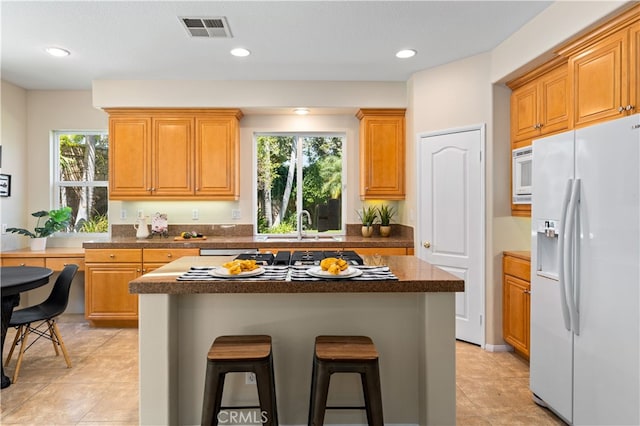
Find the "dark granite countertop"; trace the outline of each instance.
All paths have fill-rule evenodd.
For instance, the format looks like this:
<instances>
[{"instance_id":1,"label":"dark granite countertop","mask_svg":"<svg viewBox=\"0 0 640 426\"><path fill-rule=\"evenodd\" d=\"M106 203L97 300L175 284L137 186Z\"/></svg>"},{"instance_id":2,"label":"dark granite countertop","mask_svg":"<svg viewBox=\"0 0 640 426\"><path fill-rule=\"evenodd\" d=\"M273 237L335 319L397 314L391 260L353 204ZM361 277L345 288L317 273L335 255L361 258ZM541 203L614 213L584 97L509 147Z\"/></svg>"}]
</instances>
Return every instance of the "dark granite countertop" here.
<instances>
[{"instance_id":1,"label":"dark granite countertop","mask_svg":"<svg viewBox=\"0 0 640 426\"><path fill-rule=\"evenodd\" d=\"M465 281L414 256L363 256L365 264L387 265L399 280L373 281L331 280L315 281L246 281L235 279L212 281L177 281L176 278L188 270L192 266L217 266L234 257L224 256L189 256L183 257L138 278L129 283L129 293L146 294L174 294L223 293L347 293L367 292L391 293L408 292L418 293L429 292L463 292Z\"/></svg>"}]
</instances>

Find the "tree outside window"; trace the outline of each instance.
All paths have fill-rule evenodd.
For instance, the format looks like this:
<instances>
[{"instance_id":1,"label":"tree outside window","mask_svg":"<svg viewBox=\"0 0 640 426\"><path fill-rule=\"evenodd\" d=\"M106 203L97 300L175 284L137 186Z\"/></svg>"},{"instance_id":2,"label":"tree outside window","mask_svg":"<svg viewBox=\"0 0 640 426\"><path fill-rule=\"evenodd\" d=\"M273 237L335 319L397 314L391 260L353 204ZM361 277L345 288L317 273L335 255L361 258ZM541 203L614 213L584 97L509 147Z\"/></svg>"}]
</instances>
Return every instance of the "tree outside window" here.
<instances>
[{"instance_id":1,"label":"tree outside window","mask_svg":"<svg viewBox=\"0 0 640 426\"><path fill-rule=\"evenodd\" d=\"M302 210L308 211L313 219L311 224L305 223L305 230L309 233L323 232L340 233L344 229L342 217L343 161L343 148L344 134L334 134L309 135L301 134L260 134L256 136L257 168L257 228L259 234L277 234L286 235L296 232L297 216Z\"/></svg>"},{"instance_id":2,"label":"tree outside window","mask_svg":"<svg viewBox=\"0 0 640 426\"><path fill-rule=\"evenodd\" d=\"M89 131L65 132L54 132L54 138L57 156L55 178L56 208L68 206L72 208L72 228L68 232L101 233L108 233L108 132L93 132Z\"/></svg>"}]
</instances>

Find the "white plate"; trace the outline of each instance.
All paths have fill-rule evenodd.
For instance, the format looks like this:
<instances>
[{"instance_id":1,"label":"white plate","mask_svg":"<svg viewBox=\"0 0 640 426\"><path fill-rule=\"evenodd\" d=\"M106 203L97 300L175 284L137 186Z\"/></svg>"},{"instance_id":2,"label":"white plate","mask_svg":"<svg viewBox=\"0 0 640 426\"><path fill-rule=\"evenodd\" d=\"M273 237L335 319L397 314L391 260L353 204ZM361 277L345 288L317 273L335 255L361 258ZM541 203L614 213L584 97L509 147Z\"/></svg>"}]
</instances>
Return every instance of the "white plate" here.
<instances>
[{"instance_id":1,"label":"white plate","mask_svg":"<svg viewBox=\"0 0 640 426\"><path fill-rule=\"evenodd\" d=\"M363 272L362 270L350 267L336 275L324 270L319 266L313 267L306 270L306 273L314 277L323 278L349 278L356 277L362 274Z\"/></svg>"},{"instance_id":2,"label":"white plate","mask_svg":"<svg viewBox=\"0 0 640 426\"><path fill-rule=\"evenodd\" d=\"M263 274L265 271L265 269L261 267L250 271L245 271L238 274L230 274L228 268L220 267L209 271L210 274L217 277L228 278L240 278L257 276Z\"/></svg>"}]
</instances>

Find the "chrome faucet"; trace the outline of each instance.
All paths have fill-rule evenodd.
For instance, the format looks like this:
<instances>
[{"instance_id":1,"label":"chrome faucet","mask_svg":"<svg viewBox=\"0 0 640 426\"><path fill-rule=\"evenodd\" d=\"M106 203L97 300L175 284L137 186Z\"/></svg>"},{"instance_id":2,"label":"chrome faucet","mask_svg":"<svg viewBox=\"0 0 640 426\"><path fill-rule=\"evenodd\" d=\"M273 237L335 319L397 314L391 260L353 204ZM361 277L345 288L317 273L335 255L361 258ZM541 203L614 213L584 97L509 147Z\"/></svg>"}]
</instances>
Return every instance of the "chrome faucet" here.
<instances>
[{"instance_id":1,"label":"chrome faucet","mask_svg":"<svg viewBox=\"0 0 640 426\"><path fill-rule=\"evenodd\" d=\"M306 215L308 225L311 225L312 223L311 219L310 214L307 210L302 210L302 211L298 213L297 228L297 236L298 240L302 240L303 232L303 222L302 217Z\"/></svg>"}]
</instances>

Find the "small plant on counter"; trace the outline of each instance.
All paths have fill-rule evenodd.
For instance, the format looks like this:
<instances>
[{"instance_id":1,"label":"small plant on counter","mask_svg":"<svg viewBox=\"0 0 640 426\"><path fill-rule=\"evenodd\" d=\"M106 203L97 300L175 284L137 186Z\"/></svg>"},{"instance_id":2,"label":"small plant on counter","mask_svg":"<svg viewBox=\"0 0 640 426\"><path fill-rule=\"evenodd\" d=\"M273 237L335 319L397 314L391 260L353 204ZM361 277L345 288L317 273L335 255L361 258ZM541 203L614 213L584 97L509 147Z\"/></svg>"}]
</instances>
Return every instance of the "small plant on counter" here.
<instances>
[{"instance_id":1,"label":"small plant on counter","mask_svg":"<svg viewBox=\"0 0 640 426\"><path fill-rule=\"evenodd\" d=\"M373 224L378 220L377 209L373 206L363 206L362 210L357 212L362 224L362 237L370 237L373 232Z\"/></svg>"},{"instance_id":2,"label":"small plant on counter","mask_svg":"<svg viewBox=\"0 0 640 426\"><path fill-rule=\"evenodd\" d=\"M7 228L7 232L21 234L33 238L42 238L47 237L59 231L62 231L68 228L70 224L72 209L69 207L65 207L55 210L45 211L43 210L32 213L32 216L39 218L33 232L23 228ZM48 218L42 226L40 225L42 218Z\"/></svg>"},{"instance_id":3,"label":"small plant on counter","mask_svg":"<svg viewBox=\"0 0 640 426\"><path fill-rule=\"evenodd\" d=\"M378 213L380 220L381 226L388 226L391 224L391 220L393 219L397 212L396 208L393 206L391 206L384 204L378 208Z\"/></svg>"},{"instance_id":4,"label":"small plant on counter","mask_svg":"<svg viewBox=\"0 0 640 426\"><path fill-rule=\"evenodd\" d=\"M377 209L373 206L363 206L362 210L357 212L363 226L367 226L367 227L371 226L376 222L378 218Z\"/></svg>"}]
</instances>

